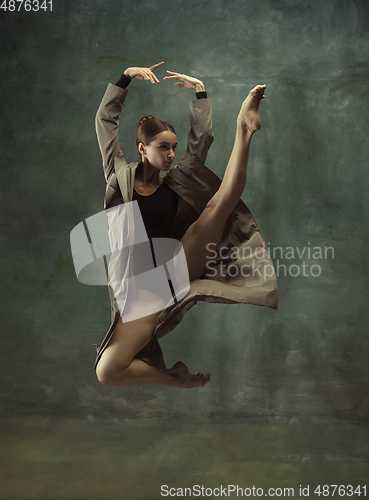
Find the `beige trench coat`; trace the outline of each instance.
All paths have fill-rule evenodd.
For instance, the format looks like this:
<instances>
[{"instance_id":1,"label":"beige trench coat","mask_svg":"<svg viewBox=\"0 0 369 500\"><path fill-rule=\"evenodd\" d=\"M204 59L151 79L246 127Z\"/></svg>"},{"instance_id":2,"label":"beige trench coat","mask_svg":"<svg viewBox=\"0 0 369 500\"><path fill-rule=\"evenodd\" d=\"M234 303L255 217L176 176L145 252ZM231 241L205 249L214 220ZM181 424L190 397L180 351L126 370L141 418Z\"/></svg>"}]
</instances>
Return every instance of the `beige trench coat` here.
<instances>
[{"instance_id":1,"label":"beige trench coat","mask_svg":"<svg viewBox=\"0 0 369 500\"><path fill-rule=\"evenodd\" d=\"M217 256L201 278L191 282L189 293L178 302L160 313L150 343L135 356L153 366L165 366L161 350L157 340L174 329L181 321L185 313L200 300L208 302L223 303L246 303L278 309L278 285L272 261L268 253L265 241L259 226L247 206L240 200L227 220L219 248L222 248L222 255ZM178 196L178 208L170 237L180 240L189 226L196 220L219 187L222 180L203 164L213 139L211 99L199 99L190 101L190 113L191 129L189 133L187 150L181 157L177 165L166 174L164 181ZM124 157L118 141L118 131L119 119L128 91L118 86L109 83L96 115L96 130L103 161L104 174L107 183L104 206L104 210L132 200L135 175L139 162L128 163ZM97 351L95 368L104 350L111 339L120 316L119 309L110 284L109 291L111 302L111 325L101 344L95 344Z\"/></svg>"}]
</instances>

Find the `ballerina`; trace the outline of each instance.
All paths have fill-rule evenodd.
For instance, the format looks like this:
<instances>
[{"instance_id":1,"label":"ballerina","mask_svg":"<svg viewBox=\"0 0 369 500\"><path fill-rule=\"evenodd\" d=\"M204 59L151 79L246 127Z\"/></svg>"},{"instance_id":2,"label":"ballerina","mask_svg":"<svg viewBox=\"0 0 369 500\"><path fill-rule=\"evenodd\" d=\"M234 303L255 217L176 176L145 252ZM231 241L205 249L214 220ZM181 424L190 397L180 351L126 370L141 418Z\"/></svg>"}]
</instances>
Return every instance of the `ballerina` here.
<instances>
[{"instance_id":1,"label":"ballerina","mask_svg":"<svg viewBox=\"0 0 369 500\"><path fill-rule=\"evenodd\" d=\"M232 152L219 187L206 203L201 212L186 229L180 239L186 256L189 278L191 283L202 278L209 256L208 243L215 245L220 243L226 222L238 203L245 187L250 144L253 134L260 129L259 103L265 98L266 85L255 85L243 102L236 121L236 134ZM130 321L129 317L116 319L103 343L98 346L98 358L95 365L98 380L106 386L160 384L184 388L203 386L210 381L210 373L197 372L192 375L184 363L180 361L168 370L163 363L154 363L138 356L152 341L160 311ZM142 160L133 167L134 183L132 198L138 201L149 238L157 235L154 230L156 210L160 212L161 204L168 207L163 218L164 233L159 236L169 236L176 233L176 224L181 198L176 192L170 169L176 153L177 138L172 126L150 115L141 119L136 142ZM125 161L117 139L119 118L127 93L126 88L132 79L149 81L153 84L160 83L154 71L165 63L161 62L150 67L128 67L116 85L110 84L96 117L97 134L103 158L105 174L108 184L116 173L118 159L125 162L122 168L126 169L128 165ZM206 169L203 164L213 138L211 123L211 106L202 80L168 70L164 80L177 80L174 86L190 89L195 89L197 100L192 102L191 114L192 126L187 153L181 158L193 164L193 168ZM266 300L260 304L276 308L276 281L274 276L270 294L274 298L270 301ZM145 300L145 293L137 289L134 304L143 306ZM118 193L123 202L130 201L128 189L126 195ZM117 201L109 199L105 207L117 205ZM169 172L163 180L159 175L161 171ZM196 118L200 123L196 125Z\"/></svg>"}]
</instances>

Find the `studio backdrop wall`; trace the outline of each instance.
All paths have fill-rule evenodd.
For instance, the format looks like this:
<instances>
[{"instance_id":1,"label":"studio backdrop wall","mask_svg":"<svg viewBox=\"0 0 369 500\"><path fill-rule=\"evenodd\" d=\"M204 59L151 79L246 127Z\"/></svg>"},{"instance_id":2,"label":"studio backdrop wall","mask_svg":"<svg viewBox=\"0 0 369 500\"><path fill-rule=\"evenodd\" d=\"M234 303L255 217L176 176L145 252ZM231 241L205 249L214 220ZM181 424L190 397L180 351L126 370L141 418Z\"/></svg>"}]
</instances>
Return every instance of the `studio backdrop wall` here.
<instances>
[{"instance_id":1,"label":"studio backdrop wall","mask_svg":"<svg viewBox=\"0 0 369 500\"><path fill-rule=\"evenodd\" d=\"M368 143L369 5L363 0L304 1L300 0L191 1L68 0L52 4L52 11L1 11L1 242L1 402L4 415L157 417L173 415L208 417L216 415L271 416L293 414L362 419L368 418L368 318L367 296L368 274ZM103 210L105 183L94 123L95 114L108 83L115 83L128 66L151 66L163 60L166 64L156 72L161 84L131 81L120 125L120 143L128 161L139 160L135 140L137 121L148 113L174 124L178 140L178 158L186 148L189 126L189 103L196 93L163 80L166 69L201 78L212 101L214 141L205 164L222 178L232 148L238 111L249 90L257 84L267 84L266 99L260 104L261 130L252 138L246 188L242 197L260 224L278 275L280 299L278 311L250 305L222 305L199 303L189 311L176 329L160 341L168 367L180 359L193 371L211 371L213 379L203 390L181 391L162 386L124 387L113 388L100 385L94 372L95 348L110 326L110 304L107 287L82 285L76 278L70 247L70 232L79 222Z\"/></svg>"}]
</instances>

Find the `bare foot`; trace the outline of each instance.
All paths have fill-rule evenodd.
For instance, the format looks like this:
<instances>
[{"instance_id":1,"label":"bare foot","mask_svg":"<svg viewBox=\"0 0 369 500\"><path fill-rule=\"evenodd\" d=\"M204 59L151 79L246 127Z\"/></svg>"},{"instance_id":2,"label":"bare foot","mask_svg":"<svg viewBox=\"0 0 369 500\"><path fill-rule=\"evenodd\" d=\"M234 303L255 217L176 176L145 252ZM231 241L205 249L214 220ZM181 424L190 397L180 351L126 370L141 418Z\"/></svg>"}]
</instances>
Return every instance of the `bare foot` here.
<instances>
[{"instance_id":1,"label":"bare foot","mask_svg":"<svg viewBox=\"0 0 369 500\"><path fill-rule=\"evenodd\" d=\"M185 364L181 362L177 362L169 371L173 379L173 384L175 387L186 388L190 388L200 386L204 386L210 379L210 373L203 374L203 373L196 372L196 374L192 375Z\"/></svg>"},{"instance_id":2,"label":"bare foot","mask_svg":"<svg viewBox=\"0 0 369 500\"><path fill-rule=\"evenodd\" d=\"M252 134L261 128L261 124L260 119L258 112L260 101L266 97L264 93L266 85L258 85L250 91L248 96L242 104L240 112L237 120L238 124L245 125Z\"/></svg>"}]
</instances>

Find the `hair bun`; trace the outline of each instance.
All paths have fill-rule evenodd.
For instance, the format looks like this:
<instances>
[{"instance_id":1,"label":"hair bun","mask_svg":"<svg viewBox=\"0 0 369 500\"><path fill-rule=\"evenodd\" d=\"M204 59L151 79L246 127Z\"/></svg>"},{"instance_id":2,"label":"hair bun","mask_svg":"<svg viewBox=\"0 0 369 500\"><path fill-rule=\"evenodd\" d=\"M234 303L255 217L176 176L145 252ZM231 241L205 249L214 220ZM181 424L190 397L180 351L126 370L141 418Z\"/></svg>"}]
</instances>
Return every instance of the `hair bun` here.
<instances>
[{"instance_id":1,"label":"hair bun","mask_svg":"<svg viewBox=\"0 0 369 500\"><path fill-rule=\"evenodd\" d=\"M149 120L154 119L154 116L153 115L149 115L147 116L146 116L142 118L141 119L138 124L138 126L141 126Z\"/></svg>"}]
</instances>

